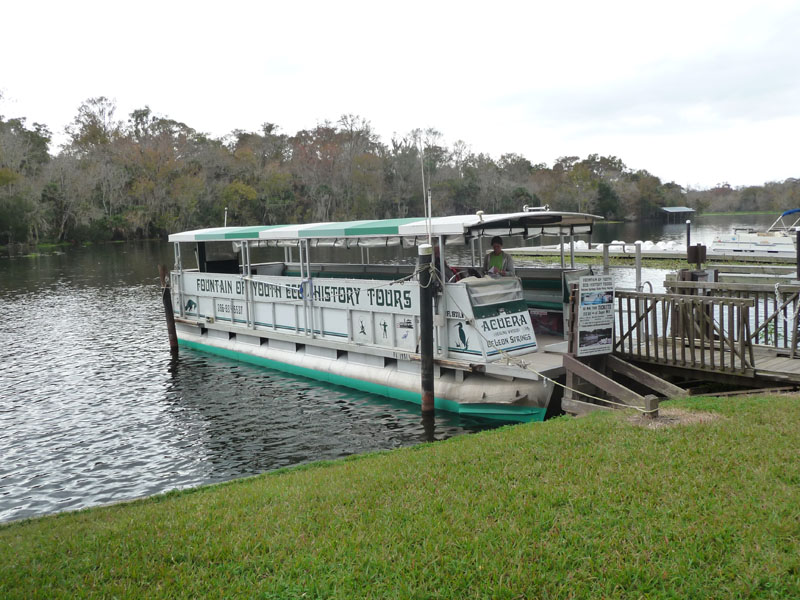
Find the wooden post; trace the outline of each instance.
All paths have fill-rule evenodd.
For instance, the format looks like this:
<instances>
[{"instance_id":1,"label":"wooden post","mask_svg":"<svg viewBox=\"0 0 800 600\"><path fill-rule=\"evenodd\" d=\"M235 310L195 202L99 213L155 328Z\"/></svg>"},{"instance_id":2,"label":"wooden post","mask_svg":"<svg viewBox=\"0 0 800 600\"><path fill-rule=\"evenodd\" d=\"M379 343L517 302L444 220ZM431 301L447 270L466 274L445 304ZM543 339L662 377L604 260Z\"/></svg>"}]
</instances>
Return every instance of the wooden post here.
<instances>
[{"instance_id":1,"label":"wooden post","mask_svg":"<svg viewBox=\"0 0 800 600\"><path fill-rule=\"evenodd\" d=\"M644 398L644 405L645 411L644 416L647 418L657 418L659 415L658 411L659 405L659 400L656 396L652 395L645 395Z\"/></svg>"},{"instance_id":2,"label":"wooden post","mask_svg":"<svg viewBox=\"0 0 800 600\"><path fill-rule=\"evenodd\" d=\"M797 273L797 279L800 280L800 227L796 227L796 251Z\"/></svg>"},{"instance_id":3,"label":"wooden post","mask_svg":"<svg viewBox=\"0 0 800 600\"><path fill-rule=\"evenodd\" d=\"M174 357L178 355L178 343L174 318L174 312L170 287L169 274L166 266L160 263L159 268L159 272L162 289L162 299L165 311L165 315L169 338L170 350Z\"/></svg>"},{"instance_id":4,"label":"wooden post","mask_svg":"<svg viewBox=\"0 0 800 600\"><path fill-rule=\"evenodd\" d=\"M418 247L419 266L420 330L421 386L421 408L423 414L434 412L434 371L433 348L433 300L434 284L431 271L431 265L433 250L431 244L423 244Z\"/></svg>"}]
</instances>

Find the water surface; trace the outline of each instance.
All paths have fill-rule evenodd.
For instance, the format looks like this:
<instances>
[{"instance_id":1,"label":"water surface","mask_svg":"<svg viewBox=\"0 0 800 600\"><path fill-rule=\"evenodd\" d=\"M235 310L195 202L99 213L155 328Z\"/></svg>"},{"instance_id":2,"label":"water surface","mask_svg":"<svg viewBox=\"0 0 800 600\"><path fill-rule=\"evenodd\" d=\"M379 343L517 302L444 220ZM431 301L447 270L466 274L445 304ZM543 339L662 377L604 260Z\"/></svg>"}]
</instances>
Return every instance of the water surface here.
<instances>
[{"instance_id":1,"label":"water surface","mask_svg":"<svg viewBox=\"0 0 800 600\"><path fill-rule=\"evenodd\" d=\"M437 414L434 423L422 422L418 407L183 349L177 361L170 356L155 266L172 261L169 244L141 243L74 249L51 255L0 259L0 310L4 316L0 354L0 521L95 505L254 474L300 463L404 446L497 426L443 413Z\"/></svg>"}]
</instances>

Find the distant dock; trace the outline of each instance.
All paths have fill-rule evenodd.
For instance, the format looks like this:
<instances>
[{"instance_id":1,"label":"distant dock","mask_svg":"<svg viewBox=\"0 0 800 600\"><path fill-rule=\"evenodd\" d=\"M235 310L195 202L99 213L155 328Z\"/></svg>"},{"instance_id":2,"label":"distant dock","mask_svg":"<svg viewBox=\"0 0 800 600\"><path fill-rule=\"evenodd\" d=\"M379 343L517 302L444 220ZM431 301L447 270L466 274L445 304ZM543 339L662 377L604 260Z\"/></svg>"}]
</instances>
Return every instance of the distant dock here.
<instances>
[{"instance_id":1,"label":"distant dock","mask_svg":"<svg viewBox=\"0 0 800 600\"><path fill-rule=\"evenodd\" d=\"M707 247L707 259L722 262L732 261L762 264L796 265L796 257L766 253L714 252L712 248ZM587 248L585 244L575 247L573 254L575 258L590 258L603 257L605 253L610 257L635 259L637 254L636 249L636 244L632 243L612 244L604 254L604 244L597 244ZM685 247L678 246L673 249L653 249L643 244L640 254L642 259L653 260L687 260L687 253ZM560 245L550 245L548 246L528 246L505 249L510 254L517 257L533 258L539 256L543 257L560 256ZM564 244L567 248L567 255L569 255L568 244Z\"/></svg>"}]
</instances>

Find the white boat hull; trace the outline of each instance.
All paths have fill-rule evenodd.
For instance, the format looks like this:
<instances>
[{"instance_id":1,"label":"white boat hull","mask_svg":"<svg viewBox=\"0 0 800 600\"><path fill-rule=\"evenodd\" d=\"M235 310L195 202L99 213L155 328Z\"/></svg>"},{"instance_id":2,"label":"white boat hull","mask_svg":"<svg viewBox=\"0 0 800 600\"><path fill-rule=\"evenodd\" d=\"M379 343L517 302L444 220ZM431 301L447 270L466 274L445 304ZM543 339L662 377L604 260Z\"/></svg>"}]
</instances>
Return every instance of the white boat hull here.
<instances>
[{"instance_id":1,"label":"white boat hull","mask_svg":"<svg viewBox=\"0 0 800 600\"><path fill-rule=\"evenodd\" d=\"M211 328L207 325L178 322L177 327L179 342L187 347L279 370L400 400L420 403L420 364L415 354L394 358L358 352L356 348L345 350L327 345L314 345L311 339L292 341L232 333L228 330ZM546 363L538 366L546 371L547 378L543 379L533 372L498 365L493 369L498 373L471 372L437 366L435 385L435 404L437 408L469 416L510 421L542 421L553 393L554 384L551 379L561 375L560 358L549 354ZM503 374L504 369L508 372L518 371L524 378ZM530 355L541 358L544 352Z\"/></svg>"}]
</instances>

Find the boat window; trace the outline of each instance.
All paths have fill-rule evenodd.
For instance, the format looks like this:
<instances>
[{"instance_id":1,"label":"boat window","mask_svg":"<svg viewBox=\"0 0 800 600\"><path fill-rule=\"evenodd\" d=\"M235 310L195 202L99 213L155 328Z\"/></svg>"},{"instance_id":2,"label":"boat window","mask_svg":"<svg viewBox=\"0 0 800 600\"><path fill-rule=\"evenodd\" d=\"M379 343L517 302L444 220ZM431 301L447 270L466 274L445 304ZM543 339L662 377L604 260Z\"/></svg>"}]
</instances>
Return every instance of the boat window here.
<instances>
[{"instance_id":1,"label":"boat window","mask_svg":"<svg viewBox=\"0 0 800 600\"><path fill-rule=\"evenodd\" d=\"M198 259L199 269L201 272L234 274L239 272L238 248L232 242L198 242Z\"/></svg>"},{"instance_id":2,"label":"boat window","mask_svg":"<svg viewBox=\"0 0 800 600\"><path fill-rule=\"evenodd\" d=\"M513 301L523 300L522 288L519 279L515 278L500 278L496 279L488 278L468 278L463 281L467 289L470 300L473 307L491 305Z\"/></svg>"}]
</instances>

